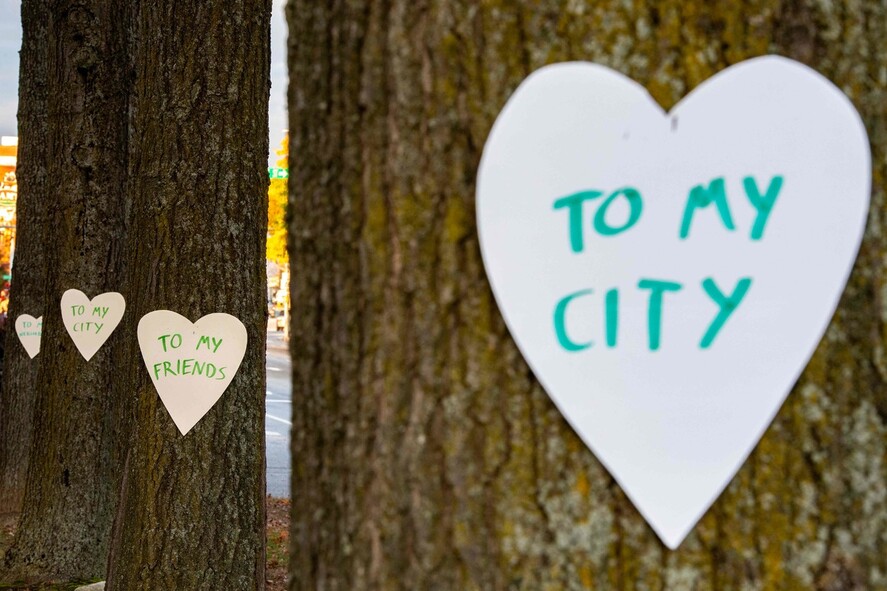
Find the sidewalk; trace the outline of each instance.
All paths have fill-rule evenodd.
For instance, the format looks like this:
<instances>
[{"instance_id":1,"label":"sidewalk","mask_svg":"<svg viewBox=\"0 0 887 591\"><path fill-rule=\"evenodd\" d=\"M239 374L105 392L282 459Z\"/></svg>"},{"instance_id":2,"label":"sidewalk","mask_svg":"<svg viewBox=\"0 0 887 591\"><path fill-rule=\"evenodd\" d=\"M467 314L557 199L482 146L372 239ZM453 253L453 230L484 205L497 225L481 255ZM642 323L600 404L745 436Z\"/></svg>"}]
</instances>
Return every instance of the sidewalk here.
<instances>
[{"instance_id":1,"label":"sidewalk","mask_svg":"<svg viewBox=\"0 0 887 591\"><path fill-rule=\"evenodd\" d=\"M277 331L272 328L267 331L266 342L267 350L279 353L289 354L289 344L283 340L283 331Z\"/></svg>"}]
</instances>

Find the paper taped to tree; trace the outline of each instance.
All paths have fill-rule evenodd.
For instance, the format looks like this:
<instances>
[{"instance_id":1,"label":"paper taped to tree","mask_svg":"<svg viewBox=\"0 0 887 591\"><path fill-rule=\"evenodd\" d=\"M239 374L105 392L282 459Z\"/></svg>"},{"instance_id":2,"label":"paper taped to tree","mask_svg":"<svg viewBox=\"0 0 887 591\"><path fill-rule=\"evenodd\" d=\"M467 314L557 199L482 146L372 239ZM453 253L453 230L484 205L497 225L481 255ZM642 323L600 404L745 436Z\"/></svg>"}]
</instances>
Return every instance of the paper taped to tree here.
<instances>
[{"instance_id":1,"label":"paper taped to tree","mask_svg":"<svg viewBox=\"0 0 887 591\"><path fill-rule=\"evenodd\" d=\"M138 324L138 339L144 362L161 400L181 433L185 435L217 402L233 379L243 359L247 344L247 331L242 322L232 315L220 313L206 315L193 324L185 317L169 310L157 310L143 316Z\"/></svg>"},{"instance_id":2,"label":"paper taped to tree","mask_svg":"<svg viewBox=\"0 0 887 591\"><path fill-rule=\"evenodd\" d=\"M478 176L477 217L483 260L497 301L511 333L533 371L565 418L611 473L664 542L675 549L726 486L761 437L813 353L832 316L853 265L867 220L871 177L869 144L862 122L847 97L818 73L794 61L771 56L742 62L705 81L667 114L638 83L608 68L584 62L545 66L523 82L500 113L485 147Z\"/></svg>"},{"instance_id":3,"label":"paper taped to tree","mask_svg":"<svg viewBox=\"0 0 887 591\"><path fill-rule=\"evenodd\" d=\"M126 305L124 297L120 293L114 292L103 293L90 300L83 292L76 289L69 289L64 292L61 299L61 314L64 325L68 333L78 350L86 361L90 360L110 336L120 322L124 314Z\"/></svg>"},{"instance_id":4,"label":"paper taped to tree","mask_svg":"<svg viewBox=\"0 0 887 591\"><path fill-rule=\"evenodd\" d=\"M22 314L17 317L15 321L15 327L16 333L23 347L32 360L40 351L42 332L42 316L37 318L27 314Z\"/></svg>"}]
</instances>

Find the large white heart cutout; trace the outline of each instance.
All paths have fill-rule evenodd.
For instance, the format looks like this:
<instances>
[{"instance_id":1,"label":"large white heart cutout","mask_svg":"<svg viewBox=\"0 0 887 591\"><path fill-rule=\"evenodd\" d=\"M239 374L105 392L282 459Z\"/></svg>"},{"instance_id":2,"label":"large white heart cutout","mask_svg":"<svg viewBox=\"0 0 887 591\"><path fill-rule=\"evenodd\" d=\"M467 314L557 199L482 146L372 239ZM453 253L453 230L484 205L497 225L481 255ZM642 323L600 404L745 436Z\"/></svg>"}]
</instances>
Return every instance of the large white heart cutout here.
<instances>
[{"instance_id":1,"label":"large white heart cutout","mask_svg":"<svg viewBox=\"0 0 887 591\"><path fill-rule=\"evenodd\" d=\"M64 292L61 299L61 313L64 325L68 333L78 350L86 361L90 360L106 341L119 324L125 312L125 299L120 293L114 292L102 293L91 300L81 291L74 289L69 289Z\"/></svg>"},{"instance_id":2,"label":"large white heart cutout","mask_svg":"<svg viewBox=\"0 0 887 591\"><path fill-rule=\"evenodd\" d=\"M157 310L147 314L140 319L137 332L140 349L148 372L163 403L182 435L186 434L216 403L232 381L244 357L247 344L247 330L240 320L229 314L215 313L204 316L193 324L185 317L169 310Z\"/></svg>"},{"instance_id":3,"label":"large white heart cutout","mask_svg":"<svg viewBox=\"0 0 887 591\"><path fill-rule=\"evenodd\" d=\"M528 77L509 100L488 137L478 175L477 216L483 260L499 307L518 347L558 409L613 476L666 545L674 550L728 484L765 431L813 353L834 312L854 262L867 220L871 178L869 142L861 119L845 95L818 73L792 60L771 56L742 62L705 81L667 114L638 83L608 68L583 62L547 66Z\"/></svg>"},{"instance_id":4,"label":"large white heart cutout","mask_svg":"<svg viewBox=\"0 0 887 591\"><path fill-rule=\"evenodd\" d=\"M22 314L17 317L15 321L15 329L18 337L23 347L31 360L39 353L40 349L42 334L42 316L37 318L27 314Z\"/></svg>"}]
</instances>

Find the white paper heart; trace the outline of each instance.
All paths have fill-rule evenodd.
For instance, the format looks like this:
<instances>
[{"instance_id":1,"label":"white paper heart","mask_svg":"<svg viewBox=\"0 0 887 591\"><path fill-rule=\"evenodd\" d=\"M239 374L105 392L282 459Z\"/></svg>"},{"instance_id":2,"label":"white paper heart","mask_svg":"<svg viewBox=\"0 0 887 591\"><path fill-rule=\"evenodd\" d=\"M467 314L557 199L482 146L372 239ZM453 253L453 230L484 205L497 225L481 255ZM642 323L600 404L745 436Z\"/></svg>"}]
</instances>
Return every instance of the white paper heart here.
<instances>
[{"instance_id":1,"label":"white paper heart","mask_svg":"<svg viewBox=\"0 0 887 591\"><path fill-rule=\"evenodd\" d=\"M89 361L105 342L121 321L125 311L125 298L118 292L107 292L99 295L91 300L81 291L74 289L69 289L63 293L61 300L61 313L64 325L69 335L84 358Z\"/></svg>"},{"instance_id":2,"label":"white paper heart","mask_svg":"<svg viewBox=\"0 0 887 591\"><path fill-rule=\"evenodd\" d=\"M848 99L825 78L805 66L783 58L764 57L737 64L703 83L668 114L635 82L607 68L582 62L543 67L522 83L498 117L485 148L479 172L477 195L478 229L485 266L499 306L516 343L555 404L667 545L675 549L729 482L767 428L816 347L831 318L857 254L867 216L871 176L869 145L863 124Z\"/></svg>"},{"instance_id":3,"label":"white paper heart","mask_svg":"<svg viewBox=\"0 0 887 591\"><path fill-rule=\"evenodd\" d=\"M22 345L28 355L32 359L40 352L40 348L42 333L42 316L37 318L27 314L22 314L15 319L15 330Z\"/></svg>"},{"instance_id":4,"label":"white paper heart","mask_svg":"<svg viewBox=\"0 0 887 591\"><path fill-rule=\"evenodd\" d=\"M187 318L169 310L157 310L143 316L138 325L138 340L146 367L163 403L182 435L186 434L216 403L233 379L243 359L247 344L247 331L242 322L234 316L222 313L208 314L192 324Z\"/></svg>"}]
</instances>

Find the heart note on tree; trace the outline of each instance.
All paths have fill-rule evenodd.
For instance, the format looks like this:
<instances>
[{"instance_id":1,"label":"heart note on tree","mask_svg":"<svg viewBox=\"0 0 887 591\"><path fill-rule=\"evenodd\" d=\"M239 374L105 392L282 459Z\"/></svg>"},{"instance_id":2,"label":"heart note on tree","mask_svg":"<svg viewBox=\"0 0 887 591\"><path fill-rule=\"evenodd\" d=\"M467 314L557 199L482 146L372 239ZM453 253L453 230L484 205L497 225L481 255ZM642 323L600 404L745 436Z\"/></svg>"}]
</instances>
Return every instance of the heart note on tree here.
<instances>
[{"instance_id":1,"label":"heart note on tree","mask_svg":"<svg viewBox=\"0 0 887 591\"><path fill-rule=\"evenodd\" d=\"M870 197L871 157L864 125L848 98L818 72L791 60L770 56L738 63L706 81L666 114L641 85L608 68L588 63L567 63L545 67L526 79L502 109L485 147L478 176L477 214L483 261L500 309L521 352L564 417L610 472L666 545L675 549L732 479L771 422L812 355L830 321L854 263L866 223Z\"/></svg>"},{"instance_id":2,"label":"heart note on tree","mask_svg":"<svg viewBox=\"0 0 887 591\"><path fill-rule=\"evenodd\" d=\"M125 312L125 299L120 293L110 292L99 294L91 300L81 291L74 289L68 289L63 294L61 300L61 316L66 329L78 350L86 361L90 360L110 336L120 322Z\"/></svg>"},{"instance_id":3,"label":"heart note on tree","mask_svg":"<svg viewBox=\"0 0 887 591\"><path fill-rule=\"evenodd\" d=\"M138 339L144 362L160 398L182 435L186 434L216 403L232 381L244 357L247 344L247 331L242 322L234 316L222 313L209 314L192 323L185 317L169 310L157 310L142 317L138 326Z\"/></svg>"},{"instance_id":4,"label":"heart note on tree","mask_svg":"<svg viewBox=\"0 0 887 591\"><path fill-rule=\"evenodd\" d=\"M35 318L28 314L22 314L15 319L15 330L18 337L29 358L33 359L39 352L41 344L43 317Z\"/></svg>"}]
</instances>

